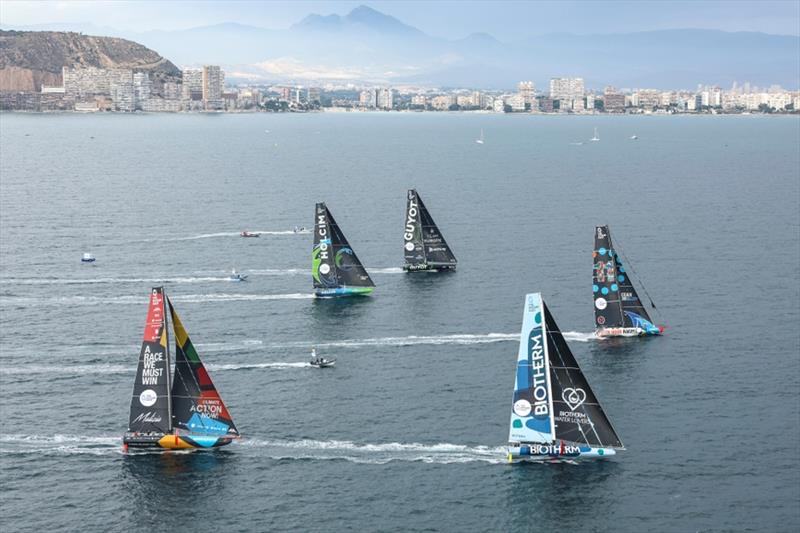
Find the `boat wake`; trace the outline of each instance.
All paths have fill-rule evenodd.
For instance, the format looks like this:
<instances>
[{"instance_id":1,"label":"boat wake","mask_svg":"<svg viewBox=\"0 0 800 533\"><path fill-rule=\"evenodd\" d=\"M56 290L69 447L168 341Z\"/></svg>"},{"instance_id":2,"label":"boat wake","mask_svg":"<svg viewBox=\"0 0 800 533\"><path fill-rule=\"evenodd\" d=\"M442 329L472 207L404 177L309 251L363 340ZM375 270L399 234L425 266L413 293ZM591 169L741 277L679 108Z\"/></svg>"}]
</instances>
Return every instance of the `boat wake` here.
<instances>
[{"instance_id":1,"label":"boat wake","mask_svg":"<svg viewBox=\"0 0 800 533\"><path fill-rule=\"evenodd\" d=\"M64 365L21 365L10 367L0 367L0 375L21 375L56 374L67 377L76 377L88 375L132 374L136 372L136 367L129 365L99 364L88 365L83 364L70 366ZM277 369L312 368L309 362L266 362L262 363L244 363L208 364L203 365L212 372L221 371L260 369Z\"/></svg>"},{"instance_id":2,"label":"boat wake","mask_svg":"<svg viewBox=\"0 0 800 533\"><path fill-rule=\"evenodd\" d=\"M469 446L445 443L432 444L408 443L359 444L351 441L334 440L324 441L306 439L297 441L245 439L239 444L244 447L250 447L265 452L270 458L277 459L323 460L343 460L356 463L375 464L384 464L395 461L419 462L438 464L481 462L497 464L506 462L506 447Z\"/></svg>"},{"instance_id":3,"label":"boat wake","mask_svg":"<svg viewBox=\"0 0 800 533\"><path fill-rule=\"evenodd\" d=\"M0 296L0 305L7 306L18 306L23 307L49 305L53 306L66 305L80 306L107 305L119 304L124 305L140 305L147 302L139 295L131 295L129 296L103 297L87 296L37 297ZM192 303L243 301L294 300L309 299L314 299L314 293L262 294L234 293L236 294L219 293L213 294L177 295L170 298L173 302Z\"/></svg>"},{"instance_id":4,"label":"boat wake","mask_svg":"<svg viewBox=\"0 0 800 533\"><path fill-rule=\"evenodd\" d=\"M226 282L230 281L230 276L218 277L205 276L203 277L165 277L135 278L84 278L70 279L14 278L6 278L0 279L0 284L9 285L69 285L92 284L115 284L138 283L196 283L219 282Z\"/></svg>"},{"instance_id":5,"label":"boat wake","mask_svg":"<svg viewBox=\"0 0 800 533\"><path fill-rule=\"evenodd\" d=\"M361 444L350 441L329 440L325 441L306 439L293 441L289 440L268 440L244 438L233 444L231 449L275 460L337 460L363 464L383 464L400 461L434 464L446 464L480 462L492 464L501 464L506 462L506 446L471 446L443 443L433 444L405 443ZM0 434L0 455L36 454L41 455L122 455L121 436L96 436L63 434L41 435Z\"/></svg>"},{"instance_id":6,"label":"boat wake","mask_svg":"<svg viewBox=\"0 0 800 533\"><path fill-rule=\"evenodd\" d=\"M0 434L0 455L31 454L72 455L76 454L91 455L105 455L121 453L121 437L70 435L55 434L50 436L36 435Z\"/></svg>"}]
</instances>

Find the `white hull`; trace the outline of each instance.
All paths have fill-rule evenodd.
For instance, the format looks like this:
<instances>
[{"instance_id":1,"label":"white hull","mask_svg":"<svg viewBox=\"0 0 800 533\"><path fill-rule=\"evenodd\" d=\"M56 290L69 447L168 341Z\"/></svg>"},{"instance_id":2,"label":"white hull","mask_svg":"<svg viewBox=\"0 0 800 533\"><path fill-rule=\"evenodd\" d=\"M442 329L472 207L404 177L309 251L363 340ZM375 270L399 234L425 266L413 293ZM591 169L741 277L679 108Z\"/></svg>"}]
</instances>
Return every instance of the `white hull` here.
<instances>
[{"instance_id":1,"label":"white hull","mask_svg":"<svg viewBox=\"0 0 800 533\"><path fill-rule=\"evenodd\" d=\"M507 459L509 463L522 462L528 461L533 462L538 462L556 460L564 460L595 459L616 456L616 450L613 448L602 447L598 448L586 445L562 444L553 444L535 444L515 446L510 446L508 449Z\"/></svg>"}]
</instances>

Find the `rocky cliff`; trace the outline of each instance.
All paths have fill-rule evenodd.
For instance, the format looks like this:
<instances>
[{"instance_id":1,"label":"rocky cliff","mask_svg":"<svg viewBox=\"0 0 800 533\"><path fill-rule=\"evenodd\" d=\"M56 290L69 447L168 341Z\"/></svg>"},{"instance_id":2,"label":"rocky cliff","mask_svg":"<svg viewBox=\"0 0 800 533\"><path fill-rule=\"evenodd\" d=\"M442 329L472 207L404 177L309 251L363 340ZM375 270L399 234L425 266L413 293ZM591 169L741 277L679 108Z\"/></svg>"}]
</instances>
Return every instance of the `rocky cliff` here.
<instances>
[{"instance_id":1,"label":"rocky cliff","mask_svg":"<svg viewBox=\"0 0 800 533\"><path fill-rule=\"evenodd\" d=\"M0 31L0 91L39 91L42 85L60 85L62 81L62 66L73 67L126 68L138 71L147 71L156 84L180 78L180 71L175 65L152 50L132 41L118 38L89 36L71 32L40 32Z\"/></svg>"}]
</instances>

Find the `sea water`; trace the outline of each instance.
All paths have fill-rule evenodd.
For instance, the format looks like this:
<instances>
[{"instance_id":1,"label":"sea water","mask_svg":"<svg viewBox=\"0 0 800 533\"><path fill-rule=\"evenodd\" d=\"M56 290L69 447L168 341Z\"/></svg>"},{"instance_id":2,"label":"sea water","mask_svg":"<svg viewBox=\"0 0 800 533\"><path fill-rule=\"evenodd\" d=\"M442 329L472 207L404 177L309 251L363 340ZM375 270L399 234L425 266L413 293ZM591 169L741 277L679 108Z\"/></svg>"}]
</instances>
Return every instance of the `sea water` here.
<instances>
[{"instance_id":1,"label":"sea water","mask_svg":"<svg viewBox=\"0 0 800 533\"><path fill-rule=\"evenodd\" d=\"M800 122L797 117L730 116L570 117L454 114L350 114L284 115L0 115L0 528L6 531L82 530L515 531L656 531L793 530L800 517L799 333L800 313ZM604 461L514 466L504 464L515 361L525 293L540 291L627 449ZM150 287L164 284L243 436L242 441L211 453L124 454L121 450ZM591 283L593 229L607 223L645 288L658 307L654 320L669 327L660 339L594 340ZM313 299L310 273L312 236L292 229L312 226L314 203L324 200L377 285L372 297L321 301ZM460 261L455 274L403 274L402 269L405 192L416 187ZM328 371L309 368L310 347L338 363ZM250 276L244 284L228 281L233 268ZM257 240L238 237L243 230L263 233ZM94 264L80 263L85 251L97 256ZM587 142L597 126L602 141ZM486 144L474 143L483 128Z\"/></svg>"}]
</instances>

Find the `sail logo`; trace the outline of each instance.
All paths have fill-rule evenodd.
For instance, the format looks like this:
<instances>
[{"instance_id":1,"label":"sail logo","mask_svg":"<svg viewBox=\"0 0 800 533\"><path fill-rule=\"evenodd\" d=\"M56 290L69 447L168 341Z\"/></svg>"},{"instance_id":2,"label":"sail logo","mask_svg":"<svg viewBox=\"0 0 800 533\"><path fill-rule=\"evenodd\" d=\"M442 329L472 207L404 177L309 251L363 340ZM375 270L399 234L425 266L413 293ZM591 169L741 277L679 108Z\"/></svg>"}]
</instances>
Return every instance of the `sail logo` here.
<instances>
[{"instance_id":1,"label":"sail logo","mask_svg":"<svg viewBox=\"0 0 800 533\"><path fill-rule=\"evenodd\" d=\"M533 408L534 418L544 418L549 417L548 387L547 376L547 372L544 355L544 347L542 343L542 332L541 327L537 327L531 333L529 340L528 350L531 369L531 377Z\"/></svg>"},{"instance_id":2,"label":"sail logo","mask_svg":"<svg viewBox=\"0 0 800 533\"><path fill-rule=\"evenodd\" d=\"M326 261L329 259L328 251L331 241L327 238L327 229L326 218L324 214L322 214L317 216L318 234L320 238L319 248L320 252L320 261ZM328 265L327 270L320 269L323 274L327 274L330 268Z\"/></svg>"},{"instance_id":3,"label":"sail logo","mask_svg":"<svg viewBox=\"0 0 800 533\"><path fill-rule=\"evenodd\" d=\"M595 301L595 307L599 310L605 310L607 307L607 300L601 297L602 298L597 298Z\"/></svg>"},{"instance_id":4,"label":"sail logo","mask_svg":"<svg viewBox=\"0 0 800 533\"><path fill-rule=\"evenodd\" d=\"M584 390L580 388L567 388L562 391L562 399L570 408L573 411L578 407L584 403L586 399L586 394Z\"/></svg>"},{"instance_id":5,"label":"sail logo","mask_svg":"<svg viewBox=\"0 0 800 533\"><path fill-rule=\"evenodd\" d=\"M218 400L204 399L201 403L194 405L190 408L190 412L198 413L209 418L215 419L219 417L222 412L222 404Z\"/></svg>"},{"instance_id":6,"label":"sail logo","mask_svg":"<svg viewBox=\"0 0 800 533\"><path fill-rule=\"evenodd\" d=\"M604 232L602 227L597 227L596 229L597 239L604 239L606 238L606 234Z\"/></svg>"},{"instance_id":7,"label":"sail logo","mask_svg":"<svg viewBox=\"0 0 800 533\"><path fill-rule=\"evenodd\" d=\"M139 399L140 404L146 407L150 407L154 405L157 401L158 397L155 391L151 389L146 389L140 394Z\"/></svg>"},{"instance_id":8,"label":"sail logo","mask_svg":"<svg viewBox=\"0 0 800 533\"><path fill-rule=\"evenodd\" d=\"M409 202L409 207L407 213L407 221L405 229L404 237L405 241L411 241L414 236L414 224L416 220L418 213L417 203L410 199ZM406 249L410 251L413 250L413 243L412 248L408 248L408 245L406 245Z\"/></svg>"},{"instance_id":9,"label":"sail logo","mask_svg":"<svg viewBox=\"0 0 800 533\"><path fill-rule=\"evenodd\" d=\"M153 354L150 350L150 346L145 346L144 352L142 355L142 364L141 385L157 385L164 372L163 365L158 365L162 367L157 369L156 364L164 361L164 353L159 351Z\"/></svg>"},{"instance_id":10,"label":"sail logo","mask_svg":"<svg viewBox=\"0 0 800 533\"><path fill-rule=\"evenodd\" d=\"M145 413L140 413L131 423L152 423L150 424L160 423L162 420L161 416L156 412L149 412Z\"/></svg>"}]
</instances>

